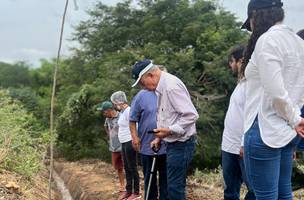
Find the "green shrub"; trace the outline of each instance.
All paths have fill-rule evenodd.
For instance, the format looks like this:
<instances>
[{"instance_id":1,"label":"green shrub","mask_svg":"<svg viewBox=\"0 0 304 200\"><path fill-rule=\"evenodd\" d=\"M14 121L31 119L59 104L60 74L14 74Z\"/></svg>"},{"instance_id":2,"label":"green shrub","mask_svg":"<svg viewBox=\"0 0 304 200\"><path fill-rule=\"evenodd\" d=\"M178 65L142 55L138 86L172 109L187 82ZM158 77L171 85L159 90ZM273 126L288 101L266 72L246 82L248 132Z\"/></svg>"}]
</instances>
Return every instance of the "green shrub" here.
<instances>
[{"instance_id":1,"label":"green shrub","mask_svg":"<svg viewBox=\"0 0 304 200\"><path fill-rule=\"evenodd\" d=\"M97 102L94 96L96 90L90 85L84 85L79 92L73 94L68 101L66 106L64 109L63 114L59 117L56 130L58 134L57 142L57 146L60 154L69 160L75 160L83 158L97 158L105 160L109 160L109 155L108 146L106 142L105 133L102 136L103 119L99 116L101 112L96 112L96 107Z\"/></svg>"},{"instance_id":2,"label":"green shrub","mask_svg":"<svg viewBox=\"0 0 304 200\"><path fill-rule=\"evenodd\" d=\"M46 132L41 132L42 129L36 119L32 114L29 114L19 101L14 100L8 96L8 92L4 90L0 90L0 152L0 167L12 171L16 172L29 178L39 170L41 166L42 154L45 149L45 143L48 142L48 137Z\"/></svg>"}]
</instances>

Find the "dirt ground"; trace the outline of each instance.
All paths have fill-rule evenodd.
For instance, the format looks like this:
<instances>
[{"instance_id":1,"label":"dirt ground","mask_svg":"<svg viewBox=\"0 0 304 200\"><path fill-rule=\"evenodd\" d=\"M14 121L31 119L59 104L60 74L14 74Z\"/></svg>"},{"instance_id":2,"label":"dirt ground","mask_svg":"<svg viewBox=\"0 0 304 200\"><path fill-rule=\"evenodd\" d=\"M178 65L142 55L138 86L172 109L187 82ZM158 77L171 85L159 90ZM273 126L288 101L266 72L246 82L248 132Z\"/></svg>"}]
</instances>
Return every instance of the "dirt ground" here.
<instances>
[{"instance_id":1,"label":"dirt ground","mask_svg":"<svg viewBox=\"0 0 304 200\"><path fill-rule=\"evenodd\" d=\"M72 196L75 200L115 200L117 199L119 194L117 188L118 190L117 176L111 165L102 162L97 160L88 160L76 162L66 162L61 160L54 163L55 169L64 181L69 189ZM193 182L189 182L187 194L189 200L220 200L222 195L219 189L206 186L202 187ZM140 172L141 182L141 191L143 191L143 177Z\"/></svg>"},{"instance_id":2,"label":"dirt ground","mask_svg":"<svg viewBox=\"0 0 304 200\"><path fill-rule=\"evenodd\" d=\"M45 168L33 178L34 179L29 180L19 175L3 170L0 171L0 200L48 200L48 172ZM57 200L61 199L60 195L53 189L52 192L52 199Z\"/></svg>"},{"instance_id":3,"label":"dirt ground","mask_svg":"<svg viewBox=\"0 0 304 200\"><path fill-rule=\"evenodd\" d=\"M55 169L64 181L69 189L71 194L75 200L116 200L119 194L117 189L119 184L117 182L117 176L111 165L105 163L98 160L87 160L76 162L67 162L62 160L55 162ZM214 184L198 181L194 177L190 177L187 183L187 200L223 200L223 191L220 177L217 181L211 181L215 183ZM300 190L294 193L294 200L304 200L304 190ZM141 191L143 191L143 177L140 172L141 182Z\"/></svg>"},{"instance_id":4,"label":"dirt ground","mask_svg":"<svg viewBox=\"0 0 304 200\"><path fill-rule=\"evenodd\" d=\"M118 189L117 176L111 165L97 160L85 160L77 162L69 162L62 160L54 162L55 169L60 176L64 181L74 200L116 200L119 194ZM30 181L25 179L18 175L2 170L0 173L0 200L47 200L48 179L48 171L46 170L41 171L35 178ZM220 176L210 177L211 176L215 176L207 174L208 180L204 178L190 177L187 182L187 200L223 200L223 191ZM304 189L294 192L294 200L304 200ZM62 199L58 193L53 191L53 199L56 200ZM143 177L140 172L141 182L141 191L143 191Z\"/></svg>"}]
</instances>

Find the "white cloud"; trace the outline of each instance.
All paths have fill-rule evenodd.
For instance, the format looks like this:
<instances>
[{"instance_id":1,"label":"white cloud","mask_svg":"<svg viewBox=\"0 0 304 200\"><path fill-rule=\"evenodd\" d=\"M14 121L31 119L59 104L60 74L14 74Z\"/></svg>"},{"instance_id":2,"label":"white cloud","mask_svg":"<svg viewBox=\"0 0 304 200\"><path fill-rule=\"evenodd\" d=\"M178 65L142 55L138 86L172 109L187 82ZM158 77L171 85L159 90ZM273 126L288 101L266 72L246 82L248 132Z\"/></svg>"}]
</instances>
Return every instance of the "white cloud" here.
<instances>
[{"instance_id":1,"label":"white cloud","mask_svg":"<svg viewBox=\"0 0 304 200\"><path fill-rule=\"evenodd\" d=\"M18 52L25 55L29 55L40 56L45 56L49 54L48 52L42 50L30 48L21 48Z\"/></svg>"},{"instance_id":2,"label":"white cloud","mask_svg":"<svg viewBox=\"0 0 304 200\"><path fill-rule=\"evenodd\" d=\"M58 45L60 27L62 15L65 3L65 0L0 0L0 11L1 15L0 20L1 29L0 34L0 60L11 63L19 60L28 61L36 66L39 66L39 59L44 58L49 59L56 56ZM74 10L73 0L70 1L64 36L62 55L69 55L69 48L76 44L68 40L74 31L72 27L77 25L80 21L88 18L85 11L91 8L96 2L100 2L100 0L77 0L79 11ZM283 0L285 5L286 15L286 23L296 30L304 28L301 21L304 17L303 8L304 10L304 0ZM248 0L219 0L227 9L235 13L243 21L246 17L246 11ZM123 0L101 0L103 4L113 5Z\"/></svg>"}]
</instances>

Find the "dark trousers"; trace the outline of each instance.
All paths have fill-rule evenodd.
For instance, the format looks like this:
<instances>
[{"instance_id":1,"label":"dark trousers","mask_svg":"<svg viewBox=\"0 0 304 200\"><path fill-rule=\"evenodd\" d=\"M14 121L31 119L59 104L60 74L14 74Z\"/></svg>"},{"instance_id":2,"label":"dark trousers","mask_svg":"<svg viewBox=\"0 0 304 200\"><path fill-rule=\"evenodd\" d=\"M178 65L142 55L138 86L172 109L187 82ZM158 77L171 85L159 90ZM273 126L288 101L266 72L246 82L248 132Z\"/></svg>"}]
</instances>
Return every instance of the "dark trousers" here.
<instances>
[{"instance_id":1,"label":"dark trousers","mask_svg":"<svg viewBox=\"0 0 304 200\"><path fill-rule=\"evenodd\" d=\"M130 193L139 193L139 177L137 169L137 154L134 150L132 146L132 142L130 140L129 142L123 143L122 144L122 155L124 163L125 174L126 180L126 191Z\"/></svg>"},{"instance_id":2,"label":"dark trousers","mask_svg":"<svg viewBox=\"0 0 304 200\"><path fill-rule=\"evenodd\" d=\"M245 182L248 191L245 197L245 200L255 200L255 196L253 191L249 186L245 172L244 162L242 158L241 159L239 155L230 153L228 152L222 151L222 161L223 175L225 184L224 195L224 200L240 200L240 189L243 182Z\"/></svg>"},{"instance_id":3,"label":"dark trousers","mask_svg":"<svg viewBox=\"0 0 304 200\"><path fill-rule=\"evenodd\" d=\"M302 151L304 151L304 139L301 139L298 145L297 146L297 150ZM301 112L301 117L303 117L304 119L304 107L302 107Z\"/></svg>"},{"instance_id":4,"label":"dark trousers","mask_svg":"<svg viewBox=\"0 0 304 200\"><path fill-rule=\"evenodd\" d=\"M168 143L167 148L167 177L168 191L168 195L170 200L185 200L186 198L185 192L186 184L187 170L193 156L195 145L195 137L192 136L190 139L184 142L178 142Z\"/></svg>"},{"instance_id":5,"label":"dark trousers","mask_svg":"<svg viewBox=\"0 0 304 200\"><path fill-rule=\"evenodd\" d=\"M149 200L158 200L156 199L163 200L168 200L167 185L167 177L166 154L162 155L157 155L156 157L156 161L154 171L152 178L149 195ZM145 198L146 199L147 188L148 186L153 160L153 156L147 155L143 155L142 153L141 157L143 170L144 178ZM159 184L159 199L158 196L158 186ZM157 183L157 172L158 173L158 185Z\"/></svg>"},{"instance_id":6,"label":"dark trousers","mask_svg":"<svg viewBox=\"0 0 304 200\"><path fill-rule=\"evenodd\" d=\"M304 139L301 139L297 146L297 150L302 151L304 151Z\"/></svg>"}]
</instances>

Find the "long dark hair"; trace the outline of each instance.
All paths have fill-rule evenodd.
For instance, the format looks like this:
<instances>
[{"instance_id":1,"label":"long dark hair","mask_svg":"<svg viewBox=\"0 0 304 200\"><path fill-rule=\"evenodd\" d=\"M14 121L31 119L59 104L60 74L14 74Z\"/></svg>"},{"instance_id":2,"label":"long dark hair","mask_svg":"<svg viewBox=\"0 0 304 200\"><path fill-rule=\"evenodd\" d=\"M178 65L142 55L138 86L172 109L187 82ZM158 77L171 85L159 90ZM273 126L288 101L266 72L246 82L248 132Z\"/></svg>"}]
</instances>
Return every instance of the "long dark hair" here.
<instances>
[{"instance_id":1,"label":"long dark hair","mask_svg":"<svg viewBox=\"0 0 304 200\"><path fill-rule=\"evenodd\" d=\"M256 43L259 37L264 33L269 30L269 28L276 24L278 22L279 22L283 21L284 17L284 11L282 8L278 7L274 7L270 8L267 8L253 11L250 16L253 20L253 31L247 45L244 55L244 60L242 65L241 72L243 74L247 65L248 64L256 45Z\"/></svg>"},{"instance_id":2,"label":"long dark hair","mask_svg":"<svg viewBox=\"0 0 304 200\"><path fill-rule=\"evenodd\" d=\"M298 33L297 31L297 35L299 35L304 41L304 29L300 30Z\"/></svg>"}]
</instances>

